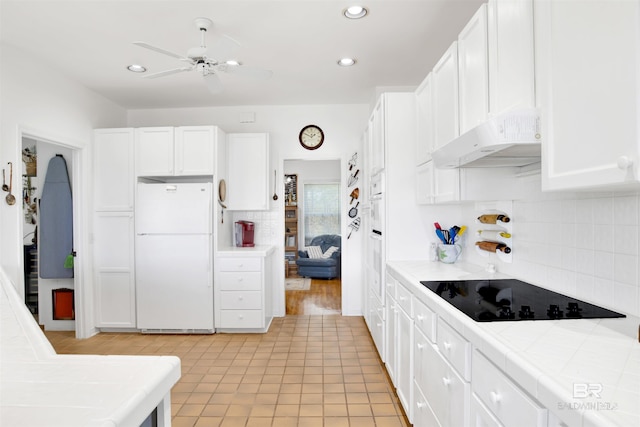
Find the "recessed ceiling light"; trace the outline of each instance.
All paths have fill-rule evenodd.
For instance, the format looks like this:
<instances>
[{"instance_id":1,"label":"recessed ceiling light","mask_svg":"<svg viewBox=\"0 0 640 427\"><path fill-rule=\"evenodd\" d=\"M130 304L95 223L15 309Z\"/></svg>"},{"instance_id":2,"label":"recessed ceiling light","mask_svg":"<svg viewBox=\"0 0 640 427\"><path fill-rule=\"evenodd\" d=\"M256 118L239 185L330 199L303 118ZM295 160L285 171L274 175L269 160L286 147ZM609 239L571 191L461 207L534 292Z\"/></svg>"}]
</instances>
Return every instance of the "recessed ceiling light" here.
<instances>
[{"instance_id":1,"label":"recessed ceiling light","mask_svg":"<svg viewBox=\"0 0 640 427\"><path fill-rule=\"evenodd\" d=\"M344 16L350 19L358 19L363 18L366 14L367 16L368 11L367 9L361 6L351 6L343 11Z\"/></svg>"},{"instance_id":2,"label":"recessed ceiling light","mask_svg":"<svg viewBox=\"0 0 640 427\"><path fill-rule=\"evenodd\" d=\"M343 58L337 61L338 65L345 67L353 66L356 62L356 60L352 58Z\"/></svg>"},{"instance_id":3,"label":"recessed ceiling light","mask_svg":"<svg viewBox=\"0 0 640 427\"><path fill-rule=\"evenodd\" d=\"M147 71L147 70L144 66L136 64L132 64L132 65L127 66L127 69L132 72L138 73L142 73Z\"/></svg>"},{"instance_id":4,"label":"recessed ceiling light","mask_svg":"<svg viewBox=\"0 0 640 427\"><path fill-rule=\"evenodd\" d=\"M236 66L241 65L239 61L233 60L227 60L226 63L227 65Z\"/></svg>"}]
</instances>

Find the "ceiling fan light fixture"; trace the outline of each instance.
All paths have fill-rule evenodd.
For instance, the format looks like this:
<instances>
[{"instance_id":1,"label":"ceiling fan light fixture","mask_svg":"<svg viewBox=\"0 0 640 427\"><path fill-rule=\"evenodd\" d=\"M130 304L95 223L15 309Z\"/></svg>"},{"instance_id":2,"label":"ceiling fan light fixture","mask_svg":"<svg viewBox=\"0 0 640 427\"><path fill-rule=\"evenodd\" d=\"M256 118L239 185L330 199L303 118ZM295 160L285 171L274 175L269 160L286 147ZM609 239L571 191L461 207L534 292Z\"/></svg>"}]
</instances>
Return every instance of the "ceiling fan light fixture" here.
<instances>
[{"instance_id":1,"label":"ceiling fan light fixture","mask_svg":"<svg viewBox=\"0 0 640 427\"><path fill-rule=\"evenodd\" d=\"M361 6L355 5L356 6L351 6L347 8L343 11L344 16L349 19L360 19L366 16L368 12L369 11L365 8Z\"/></svg>"},{"instance_id":2,"label":"ceiling fan light fixture","mask_svg":"<svg viewBox=\"0 0 640 427\"><path fill-rule=\"evenodd\" d=\"M337 61L337 63L338 65L344 67L349 67L355 65L356 61L355 59L351 58L342 58Z\"/></svg>"},{"instance_id":3,"label":"ceiling fan light fixture","mask_svg":"<svg viewBox=\"0 0 640 427\"><path fill-rule=\"evenodd\" d=\"M132 64L127 66L127 69L132 72L139 73L143 73L147 71L146 67L143 66L138 64Z\"/></svg>"}]
</instances>

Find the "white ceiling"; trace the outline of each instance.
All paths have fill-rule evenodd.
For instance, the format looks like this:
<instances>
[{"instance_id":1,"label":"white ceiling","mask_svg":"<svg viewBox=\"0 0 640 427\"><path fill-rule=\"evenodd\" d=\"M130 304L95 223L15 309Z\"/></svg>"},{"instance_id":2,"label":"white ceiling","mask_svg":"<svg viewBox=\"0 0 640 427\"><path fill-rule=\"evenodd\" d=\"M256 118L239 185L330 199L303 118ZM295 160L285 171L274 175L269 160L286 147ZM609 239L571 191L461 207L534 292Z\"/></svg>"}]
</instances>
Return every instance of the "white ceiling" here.
<instances>
[{"instance_id":1,"label":"white ceiling","mask_svg":"<svg viewBox=\"0 0 640 427\"><path fill-rule=\"evenodd\" d=\"M41 61L43 74L49 69L59 70L81 84L128 109L247 105L274 105L370 103L376 88L417 86L484 0L364 0L360 3L369 9L369 16L357 21L345 19L341 11L359 1L309 0L274 1L270 0L194 1L134 0L96 1L92 0L0 0L0 41L24 51ZM200 35L192 21L201 15L214 21L214 27L207 35L207 43L210 47L222 33L242 42L236 56L243 64L273 70L273 77L266 81L225 74L221 76L225 90L215 95L208 92L196 71L147 80L124 69L130 63L144 64L152 73L182 66L181 61L132 45L133 41L142 41L181 54L200 43ZM358 59L355 67L346 68L337 66L336 61L346 55Z\"/></svg>"}]
</instances>

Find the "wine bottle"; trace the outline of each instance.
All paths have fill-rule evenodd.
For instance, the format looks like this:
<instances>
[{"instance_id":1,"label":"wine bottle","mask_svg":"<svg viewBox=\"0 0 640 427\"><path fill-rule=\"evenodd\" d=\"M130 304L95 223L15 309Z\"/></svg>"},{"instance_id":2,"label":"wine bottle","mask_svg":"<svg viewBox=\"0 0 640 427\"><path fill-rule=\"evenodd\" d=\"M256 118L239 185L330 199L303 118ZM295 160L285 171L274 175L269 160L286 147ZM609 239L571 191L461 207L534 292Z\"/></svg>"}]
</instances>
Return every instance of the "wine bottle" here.
<instances>
[{"instance_id":1,"label":"wine bottle","mask_svg":"<svg viewBox=\"0 0 640 427\"><path fill-rule=\"evenodd\" d=\"M505 244L496 242L484 241L479 241L475 243L481 249L490 252L496 252L500 251L506 254L511 253L511 248Z\"/></svg>"},{"instance_id":2,"label":"wine bottle","mask_svg":"<svg viewBox=\"0 0 640 427\"><path fill-rule=\"evenodd\" d=\"M499 221L505 223L506 223L510 222L510 218L506 215L500 214L485 214L478 217L478 221L482 223L489 224L495 224Z\"/></svg>"}]
</instances>

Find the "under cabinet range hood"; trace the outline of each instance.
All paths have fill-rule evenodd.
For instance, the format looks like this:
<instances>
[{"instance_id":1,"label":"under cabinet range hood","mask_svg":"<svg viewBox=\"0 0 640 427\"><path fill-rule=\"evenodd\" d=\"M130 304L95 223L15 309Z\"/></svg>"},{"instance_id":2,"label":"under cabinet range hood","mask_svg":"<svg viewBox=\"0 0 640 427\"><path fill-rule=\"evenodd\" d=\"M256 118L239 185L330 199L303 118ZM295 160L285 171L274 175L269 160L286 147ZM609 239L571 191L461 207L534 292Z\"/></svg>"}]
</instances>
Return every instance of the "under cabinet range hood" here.
<instances>
[{"instance_id":1,"label":"under cabinet range hood","mask_svg":"<svg viewBox=\"0 0 640 427\"><path fill-rule=\"evenodd\" d=\"M493 117L449 142L442 147L434 151L432 155L434 164L438 168L479 168L524 166L535 163L540 162L541 156L540 115L538 110L532 108L515 110Z\"/></svg>"}]
</instances>

